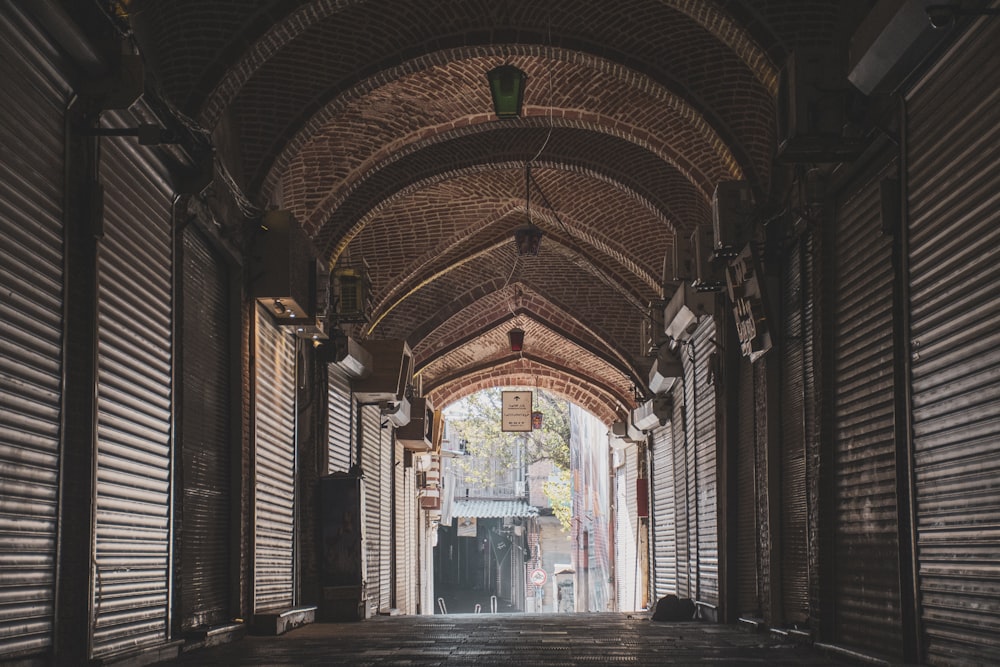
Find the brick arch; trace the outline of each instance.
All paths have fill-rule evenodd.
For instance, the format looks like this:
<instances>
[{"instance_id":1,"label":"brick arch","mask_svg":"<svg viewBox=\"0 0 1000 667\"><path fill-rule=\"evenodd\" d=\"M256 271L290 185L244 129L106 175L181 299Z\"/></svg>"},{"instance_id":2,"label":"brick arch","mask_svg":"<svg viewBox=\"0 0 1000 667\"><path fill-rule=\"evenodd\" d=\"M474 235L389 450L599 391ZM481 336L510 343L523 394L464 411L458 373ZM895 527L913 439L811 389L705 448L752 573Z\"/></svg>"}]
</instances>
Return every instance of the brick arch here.
<instances>
[{"instance_id":1,"label":"brick arch","mask_svg":"<svg viewBox=\"0 0 1000 667\"><path fill-rule=\"evenodd\" d=\"M545 157L536 164L585 174L590 178L612 184L644 203L650 211L658 211L672 228L689 230L697 224L709 221L709 203L683 176L653 154L639 147L606 135L597 135L573 128L558 128L550 132L545 127L496 128L431 146L419 153L404 156L375 173L359 185L325 220L321 228L306 226L317 247L334 262L370 220L374 219L399 199L436 182L453 178L459 174L523 168L524 162L537 154L537 147L546 142Z\"/></svg>"},{"instance_id":2,"label":"brick arch","mask_svg":"<svg viewBox=\"0 0 1000 667\"><path fill-rule=\"evenodd\" d=\"M472 55L467 47L444 54L432 54L408 61L395 72L381 72L334 99L314 115L283 146L263 178L262 193L266 199L279 187L285 200L303 220L314 215L315 210L331 210L366 173L403 154L418 151L433 142L479 131L478 126L495 123L482 74L498 62L497 55ZM719 179L741 179L749 165L740 163L723 136L691 102L653 80L615 62L580 53L546 48L539 54L520 47L502 57L528 72L529 82L523 117L537 124L584 127L595 132L610 134L645 147L682 173L708 197ZM413 91L431 90L435 99L399 118L400 100L422 99ZM581 81L588 81L587 109L577 108L572 96L580 92ZM439 97L447 97L447 105L435 102ZM302 190L309 183L311 191Z\"/></svg>"},{"instance_id":3,"label":"brick arch","mask_svg":"<svg viewBox=\"0 0 1000 667\"><path fill-rule=\"evenodd\" d=\"M545 365L535 360L520 358L499 363L492 367L449 380L424 391L435 405L444 407L480 390L496 387L538 387L578 405L592 413L608 426L626 417L629 411L627 397L610 395L596 389L585 379Z\"/></svg>"},{"instance_id":4,"label":"brick arch","mask_svg":"<svg viewBox=\"0 0 1000 667\"><path fill-rule=\"evenodd\" d=\"M319 22L325 21L352 5L362 5L361 0L319 0L298 5L288 0L277 0L263 14L278 19L270 23L248 17L240 24L238 12L227 12L230 24L228 41L215 51L214 58L187 52L187 71L199 73L194 84L190 84L181 105L189 114L194 115L211 128L243 87L265 63ZM697 24L738 57L761 85L774 94L777 88L777 63L782 61L783 50L774 47L780 42L768 28L761 15L732 2L724 8L704 0L659 0L660 4L675 10ZM496 17L482 17L490 22L480 28L495 35L518 34L519 29L526 28L549 35L552 29L551 17L539 13L502 26ZM178 35L162 29L155 34L165 41ZM153 16L152 21L162 27L167 22L164 16ZM622 14L634 14L630 7L619 4ZM377 17L372 17L367 23L377 22Z\"/></svg>"}]
</instances>

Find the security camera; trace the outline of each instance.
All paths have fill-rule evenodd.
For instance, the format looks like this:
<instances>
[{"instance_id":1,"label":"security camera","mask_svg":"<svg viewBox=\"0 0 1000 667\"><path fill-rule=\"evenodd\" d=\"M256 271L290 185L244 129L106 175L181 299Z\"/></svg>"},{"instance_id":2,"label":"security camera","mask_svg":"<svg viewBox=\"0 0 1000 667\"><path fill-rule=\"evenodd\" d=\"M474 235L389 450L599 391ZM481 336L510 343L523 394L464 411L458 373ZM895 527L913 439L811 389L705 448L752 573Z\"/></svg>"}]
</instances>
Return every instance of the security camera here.
<instances>
[{"instance_id":1,"label":"security camera","mask_svg":"<svg viewBox=\"0 0 1000 667\"><path fill-rule=\"evenodd\" d=\"M928 5L925 9L929 21L932 28L937 29L944 29L950 27L955 22L956 7L952 5Z\"/></svg>"}]
</instances>

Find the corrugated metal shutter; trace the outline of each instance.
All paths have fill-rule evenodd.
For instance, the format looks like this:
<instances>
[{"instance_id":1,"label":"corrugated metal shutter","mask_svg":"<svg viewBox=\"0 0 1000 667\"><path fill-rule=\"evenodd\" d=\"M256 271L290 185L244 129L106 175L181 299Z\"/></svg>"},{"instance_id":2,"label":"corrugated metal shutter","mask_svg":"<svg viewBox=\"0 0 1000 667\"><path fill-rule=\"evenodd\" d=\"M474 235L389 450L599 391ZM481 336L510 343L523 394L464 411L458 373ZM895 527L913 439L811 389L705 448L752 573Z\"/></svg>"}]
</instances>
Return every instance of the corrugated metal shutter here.
<instances>
[{"instance_id":1,"label":"corrugated metal shutter","mask_svg":"<svg viewBox=\"0 0 1000 667\"><path fill-rule=\"evenodd\" d=\"M11 656L43 652L52 645L62 378L63 254L64 127L63 115L70 92L67 84L51 65L56 55L47 51L43 40L8 3L0 11L0 77L4 82L4 93L0 98L0 217L0 341L0 570L4 573L0 593L0 663Z\"/></svg>"},{"instance_id":2,"label":"corrugated metal shutter","mask_svg":"<svg viewBox=\"0 0 1000 667\"><path fill-rule=\"evenodd\" d=\"M636 548L638 537L635 527L635 468L636 446L630 445L618 453L622 458L622 464L616 469L616 535L615 539L617 555L616 571L617 579L618 611L632 611L636 610L637 556Z\"/></svg>"},{"instance_id":3,"label":"corrugated metal shutter","mask_svg":"<svg viewBox=\"0 0 1000 667\"><path fill-rule=\"evenodd\" d=\"M105 185L105 229L99 256L99 293L97 495L95 538L93 655L98 656L163 641L168 637L171 495L172 421L172 261L171 194L167 184L155 175L141 148L132 139L103 139L101 175ZM113 125L123 127L130 121L113 117Z\"/></svg>"},{"instance_id":4,"label":"corrugated metal shutter","mask_svg":"<svg viewBox=\"0 0 1000 667\"><path fill-rule=\"evenodd\" d=\"M338 364L328 364L328 472L349 471L353 456L352 449L353 438L351 432L354 421L352 396L349 376Z\"/></svg>"},{"instance_id":5,"label":"corrugated metal shutter","mask_svg":"<svg viewBox=\"0 0 1000 667\"><path fill-rule=\"evenodd\" d=\"M900 614L893 397L892 282L891 239L882 234L879 185L882 175L896 172L893 165L860 183L850 196L839 203L832 239L835 254L833 320L832 381L834 386L832 404L835 505L835 630L837 643L894 657L900 657Z\"/></svg>"},{"instance_id":6,"label":"corrugated metal shutter","mask_svg":"<svg viewBox=\"0 0 1000 667\"><path fill-rule=\"evenodd\" d=\"M784 623L789 624L804 624L809 617L808 543L807 530L808 520L805 437L805 407L804 346L805 340L802 247L801 241L787 252L782 278L783 354L781 358L783 379L781 386L781 410L782 430L781 453L781 583Z\"/></svg>"},{"instance_id":7,"label":"corrugated metal shutter","mask_svg":"<svg viewBox=\"0 0 1000 667\"><path fill-rule=\"evenodd\" d=\"M653 432L652 505L653 503L652 518L654 538L653 544L654 582L654 592L657 600L668 594L676 594L677 586L677 558L674 485L674 473L672 425L668 424L657 428Z\"/></svg>"},{"instance_id":8,"label":"corrugated metal shutter","mask_svg":"<svg viewBox=\"0 0 1000 667\"><path fill-rule=\"evenodd\" d=\"M294 338L277 327L266 310L258 306L256 310L255 421L254 470L254 612L294 605L295 563L295 401L296 346Z\"/></svg>"},{"instance_id":9,"label":"corrugated metal shutter","mask_svg":"<svg viewBox=\"0 0 1000 667\"><path fill-rule=\"evenodd\" d=\"M370 606L376 613L382 605L381 590L382 569L380 563L382 552L382 507L383 502L381 482L381 433L379 409L373 405L359 407L362 435L362 464L364 476L365 500L367 592Z\"/></svg>"},{"instance_id":10,"label":"corrugated metal shutter","mask_svg":"<svg viewBox=\"0 0 1000 667\"><path fill-rule=\"evenodd\" d=\"M403 609L406 614L415 614L419 603L418 584L419 579L417 570L419 547L418 518L416 491L416 470L411 466L404 469L404 497L403 520L405 549L403 567L405 578L404 592L406 597Z\"/></svg>"},{"instance_id":11,"label":"corrugated metal shutter","mask_svg":"<svg viewBox=\"0 0 1000 667\"><path fill-rule=\"evenodd\" d=\"M684 464L682 471L684 477L685 503L687 510L687 569L688 589L685 596L694 599L699 599L699 563L698 556L700 507L698 500L697 433L696 434L697 412L696 402L699 397L698 379L696 369L699 359L697 346L692 338L683 351L684 393Z\"/></svg>"},{"instance_id":12,"label":"corrugated metal shutter","mask_svg":"<svg viewBox=\"0 0 1000 667\"><path fill-rule=\"evenodd\" d=\"M181 624L184 629L221 623L229 619L230 579L231 472L230 461L230 335L228 325L230 318L228 266L211 247L205 235L195 225L188 225L183 235L183 253L181 349L182 384L179 390L182 404L181 445L181 487L182 501L179 537L181 576Z\"/></svg>"},{"instance_id":13,"label":"corrugated metal shutter","mask_svg":"<svg viewBox=\"0 0 1000 667\"><path fill-rule=\"evenodd\" d=\"M695 477L693 489L696 494L697 520L697 562L698 582L696 591L698 600L717 605L719 597L718 516L717 493L716 418L716 378L710 377L717 362L716 329L713 317L706 317L698 326L693 336L694 354L695 387L692 419L695 427Z\"/></svg>"},{"instance_id":14,"label":"corrugated metal shutter","mask_svg":"<svg viewBox=\"0 0 1000 667\"><path fill-rule=\"evenodd\" d=\"M679 382L675 383L673 421L674 483L677 567L677 596L682 597L691 597L692 593L690 572L689 533L689 524L690 508L688 492L688 478L689 458L687 452L686 416L687 386L690 382L686 376ZM686 349L682 352L686 357Z\"/></svg>"},{"instance_id":15,"label":"corrugated metal shutter","mask_svg":"<svg viewBox=\"0 0 1000 667\"><path fill-rule=\"evenodd\" d=\"M395 464L392 470L394 506L392 517L392 521L394 528L394 537L393 557L395 578L394 576L393 606L401 612L406 613L407 598L406 541L405 487L404 482L403 457L403 444L394 438L394 460Z\"/></svg>"},{"instance_id":16,"label":"corrugated metal shutter","mask_svg":"<svg viewBox=\"0 0 1000 667\"><path fill-rule=\"evenodd\" d=\"M393 502L395 487L393 478L394 468L394 441L391 428L381 429L380 448L380 463L379 472L381 493L384 497L380 505L380 523L381 535L379 561L380 572L379 585L380 610L391 607L393 603L394 561L395 544L393 530Z\"/></svg>"},{"instance_id":17,"label":"corrugated metal shutter","mask_svg":"<svg viewBox=\"0 0 1000 667\"><path fill-rule=\"evenodd\" d=\"M1000 579L996 573L1000 544L1000 298L1000 264L996 261L1000 238L1000 185L998 181L1000 132L1000 22L985 19L967 33L908 96L908 153L913 427L915 460L919 579L927 662L934 664L1000 664Z\"/></svg>"},{"instance_id":18,"label":"corrugated metal shutter","mask_svg":"<svg viewBox=\"0 0 1000 667\"><path fill-rule=\"evenodd\" d=\"M736 482L737 504L737 560L735 564L737 580L737 612L744 617L762 618L762 608L760 602L758 568L760 561L758 550L758 539L759 529L757 511L757 459L755 407L757 402L754 391L754 365L745 357L741 356L737 391L738 409L737 478Z\"/></svg>"}]
</instances>

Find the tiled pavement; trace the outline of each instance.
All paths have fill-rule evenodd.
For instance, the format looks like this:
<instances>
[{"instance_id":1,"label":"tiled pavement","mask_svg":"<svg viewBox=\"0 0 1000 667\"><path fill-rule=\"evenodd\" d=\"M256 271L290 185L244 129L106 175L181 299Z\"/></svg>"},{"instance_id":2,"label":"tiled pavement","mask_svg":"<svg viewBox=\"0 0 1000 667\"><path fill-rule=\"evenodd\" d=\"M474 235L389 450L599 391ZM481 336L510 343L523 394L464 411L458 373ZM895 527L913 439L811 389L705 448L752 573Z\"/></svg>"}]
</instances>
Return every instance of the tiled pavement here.
<instances>
[{"instance_id":1,"label":"tiled pavement","mask_svg":"<svg viewBox=\"0 0 1000 667\"><path fill-rule=\"evenodd\" d=\"M848 665L812 648L786 643L762 634L752 634L734 627L702 623L662 623L649 621L645 614L457 614L430 616L384 616L357 623L315 623L276 637L251 637L223 646L193 650L163 665L328 665L416 667L484 667L492 665L548 667L635 665L793 666Z\"/></svg>"}]
</instances>

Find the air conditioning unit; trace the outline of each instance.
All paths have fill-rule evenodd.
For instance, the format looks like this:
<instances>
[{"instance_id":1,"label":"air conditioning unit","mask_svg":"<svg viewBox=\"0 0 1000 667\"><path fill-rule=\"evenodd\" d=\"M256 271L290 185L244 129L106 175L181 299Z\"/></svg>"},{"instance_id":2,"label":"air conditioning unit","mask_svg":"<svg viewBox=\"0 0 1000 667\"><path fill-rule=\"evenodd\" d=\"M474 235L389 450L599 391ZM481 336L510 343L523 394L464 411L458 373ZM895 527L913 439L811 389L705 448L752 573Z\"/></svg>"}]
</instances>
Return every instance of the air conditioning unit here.
<instances>
[{"instance_id":1,"label":"air conditioning unit","mask_svg":"<svg viewBox=\"0 0 1000 667\"><path fill-rule=\"evenodd\" d=\"M408 424L399 428L396 433L397 440L401 442L407 450L419 452L425 452L430 450L434 441L434 408L427 398L416 397L411 400L410 419Z\"/></svg>"},{"instance_id":2,"label":"air conditioning unit","mask_svg":"<svg viewBox=\"0 0 1000 667\"><path fill-rule=\"evenodd\" d=\"M409 399L405 397L392 401L386 401L379 404L380 410L380 414L388 420L391 425L398 429L407 425L410 420L411 405Z\"/></svg>"},{"instance_id":3,"label":"air conditioning unit","mask_svg":"<svg viewBox=\"0 0 1000 667\"><path fill-rule=\"evenodd\" d=\"M707 292L719 291L723 288L725 279L723 269L720 261L716 259L713 229L706 225L698 225L692 234L691 246L693 251L694 261L695 278L691 283L698 291Z\"/></svg>"},{"instance_id":4,"label":"air conditioning unit","mask_svg":"<svg viewBox=\"0 0 1000 667\"><path fill-rule=\"evenodd\" d=\"M664 312L665 332L673 341L684 342L690 338L697 326L700 317L712 314L714 309L714 294L698 291L685 281L675 291Z\"/></svg>"},{"instance_id":5,"label":"air conditioning unit","mask_svg":"<svg viewBox=\"0 0 1000 667\"><path fill-rule=\"evenodd\" d=\"M306 321L311 316L316 297L315 278L315 267L311 244L290 212L281 210L267 212L262 218L258 229L252 240L249 261L249 290L252 297L265 307L275 319L285 323L291 320Z\"/></svg>"},{"instance_id":6,"label":"air conditioning unit","mask_svg":"<svg viewBox=\"0 0 1000 667\"><path fill-rule=\"evenodd\" d=\"M368 321L371 312L369 274L367 263L362 262L357 265L339 266L334 269L331 276L331 286L333 309L332 319L339 323L363 323Z\"/></svg>"},{"instance_id":7,"label":"air conditioning unit","mask_svg":"<svg viewBox=\"0 0 1000 667\"><path fill-rule=\"evenodd\" d=\"M752 195L749 185L746 181L724 181L717 184L713 195L712 208L714 247L714 256L726 258L735 256L750 238L752 213Z\"/></svg>"},{"instance_id":8,"label":"air conditioning unit","mask_svg":"<svg viewBox=\"0 0 1000 667\"><path fill-rule=\"evenodd\" d=\"M662 394L670 391L677 379L683 376L683 366L681 360L672 352L668 346L664 345L658 352L649 373L649 390L655 394Z\"/></svg>"},{"instance_id":9,"label":"air conditioning unit","mask_svg":"<svg viewBox=\"0 0 1000 667\"><path fill-rule=\"evenodd\" d=\"M644 442L646 438L643 432L635 427L630 422L624 421L620 421L612 423L612 435L622 441L621 446L629 443L638 442ZM616 443L612 443L613 448Z\"/></svg>"},{"instance_id":10,"label":"air conditioning unit","mask_svg":"<svg viewBox=\"0 0 1000 667\"><path fill-rule=\"evenodd\" d=\"M370 374L354 383L354 395L363 403L372 403L397 401L403 398L407 387L412 383L412 354L408 344L402 340L365 340L362 345L372 357L373 366Z\"/></svg>"},{"instance_id":11,"label":"air conditioning unit","mask_svg":"<svg viewBox=\"0 0 1000 667\"><path fill-rule=\"evenodd\" d=\"M649 431L659 426L665 425L672 415L672 399L668 396L659 396L651 399L645 402L633 410L632 421L635 427L644 431Z\"/></svg>"},{"instance_id":12,"label":"air conditioning unit","mask_svg":"<svg viewBox=\"0 0 1000 667\"><path fill-rule=\"evenodd\" d=\"M855 94L848 84L845 74L840 71L839 62L828 49L803 47L798 49L790 55L780 75L778 97L778 158L788 162L805 163L832 163L850 161L858 157L865 148L865 143L860 137L848 136L848 107Z\"/></svg>"},{"instance_id":13,"label":"air conditioning unit","mask_svg":"<svg viewBox=\"0 0 1000 667\"><path fill-rule=\"evenodd\" d=\"M358 379L366 377L372 372L374 363L371 354L357 341L350 337L342 335L335 335L323 347L327 351L323 360L327 363L337 363L351 378Z\"/></svg>"},{"instance_id":14,"label":"air conditioning unit","mask_svg":"<svg viewBox=\"0 0 1000 667\"><path fill-rule=\"evenodd\" d=\"M672 257L673 266L672 269L672 281L676 282L687 281L689 282L694 280L696 276L694 261L694 255L691 240L691 236L679 233L675 235Z\"/></svg>"}]
</instances>

